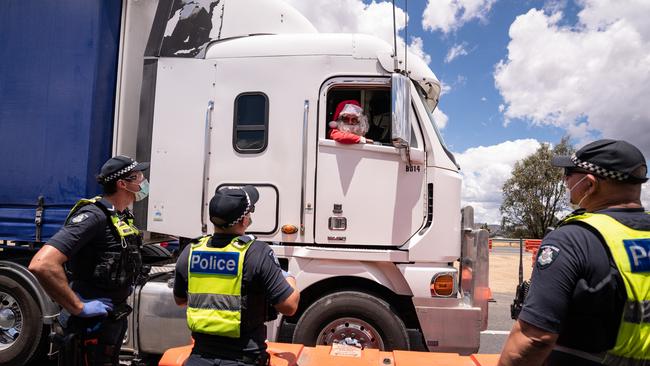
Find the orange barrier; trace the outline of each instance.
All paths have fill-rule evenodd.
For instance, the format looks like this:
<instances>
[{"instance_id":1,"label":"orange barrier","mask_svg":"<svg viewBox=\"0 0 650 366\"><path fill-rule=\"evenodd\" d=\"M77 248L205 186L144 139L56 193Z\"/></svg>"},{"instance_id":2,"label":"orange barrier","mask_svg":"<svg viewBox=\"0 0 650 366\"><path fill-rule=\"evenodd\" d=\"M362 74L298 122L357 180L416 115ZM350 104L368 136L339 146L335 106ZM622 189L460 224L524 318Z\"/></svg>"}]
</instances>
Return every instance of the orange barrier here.
<instances>
[{"instance_id":1,"label":"orange barrier","mask_svg":"<svg viewBox=\"0 0 650 366\"><path fill-rule=\"evenodd\" d=\"M489 250L492 250L492 239L490 239L488 240L489 246Z\"/></svg>"},{"instance_id":2,"label":"orange barrier","mask_svg":"<svg viewBox=\"0 0 650 366\"><path fill-rule=\"evenodd\" d=\"M524 242L525 250L529 252L531 252L539 247L542 241L541 239L525 239Z\"/></svg>"},{"instance_id":3,"label":"orange barrier","mask_svg":"<svg viewBox=\"0 0 650 366\"><path fill-rule=\"evenodd\" d=\"M532 254L532 262L531 266L534 266L536 262L537 256L538 251L542 241L541 239L526 239L525 242L525 249Z\"/></svg>"},{"instance_id":4,"label":"orange barrier","mask_svg":"<svg viewBox=\"0 0 650 366\"><path fill-rule=\"evenodd\" d=\"M351 366L375 366L379 365L392 366L493 366L497 365L498 355L494 354L462 356L450 353L437 353L406 351L383 352L376 349L370 349L362 350L352 346L341 345L308 347L298 344L292 344L268 342L268 352L270 356L270 366L338 366L342 365ZM181 347L173 348L166 351L159 362L159 366L182 366L191 353L192 345Z\"/></svg>"}]
</instances>

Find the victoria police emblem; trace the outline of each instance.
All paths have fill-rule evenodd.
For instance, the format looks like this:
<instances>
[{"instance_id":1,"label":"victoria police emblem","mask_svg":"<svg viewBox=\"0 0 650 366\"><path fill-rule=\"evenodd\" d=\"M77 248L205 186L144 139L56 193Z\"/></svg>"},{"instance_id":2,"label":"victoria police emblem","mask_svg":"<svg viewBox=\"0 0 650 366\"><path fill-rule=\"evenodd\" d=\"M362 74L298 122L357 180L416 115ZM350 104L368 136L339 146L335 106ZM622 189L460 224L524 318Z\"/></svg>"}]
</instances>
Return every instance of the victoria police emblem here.
<instances>
[{"instance_id":1,"label":"victoria police emblem","mask_svg":"<svg viewBox=\"0 0 650 366\"><path fill-rule=\"evenodd\" d=\"M540 246L538 253L537 260L537 266L541 269L546 268L551 265L558 256L560 251L560 249L554 246L550 245Z\"/></svg>"},{"instance_id":2,"label":"victoria police emblem","mask_svg":"<svg viewBox=\"0 0 650 366\"><path fill-rule=\"evenodd\" d=\"M79 223L83 221L87 218L88 218L88 215L84 213L82 213L76 216L71 219L71 223L75 224Z\"/></svg>"}]
</instances>

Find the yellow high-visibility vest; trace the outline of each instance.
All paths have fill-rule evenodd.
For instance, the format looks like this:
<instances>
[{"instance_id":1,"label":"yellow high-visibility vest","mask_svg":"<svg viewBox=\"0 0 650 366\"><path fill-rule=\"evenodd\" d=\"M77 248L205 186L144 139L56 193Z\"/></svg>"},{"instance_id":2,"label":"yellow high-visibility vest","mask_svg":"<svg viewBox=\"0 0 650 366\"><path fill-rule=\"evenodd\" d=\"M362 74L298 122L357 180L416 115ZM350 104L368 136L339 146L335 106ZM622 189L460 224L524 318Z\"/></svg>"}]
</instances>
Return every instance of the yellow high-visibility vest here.
<instances>
[{"instance_id":1,"label":"yellow high-visibility vest","mask_svg":"<svg viewBox=\"0 0 650 366\"><path fill-rule=\"evenodd\" d=\"M204 236L196 244L191 245L188 263L188 289L187 322L191 331L234 338L240 338L241 318L241 292L243 272L243 264L246 252L255 239L247 236L234 238L229 244L221 248L208 246L211 236Z\"/></svg>"},{"instance_id":2,"label":"yellow high-visibility vest","mask_svg":"<svg viewBox=\"0 0 650 366\"><path fill-rule=\"evenodd\" d=\"M109 213L107 207L100 207L110 218L114 228L122 240L126 237L130 235L139 235L139 230L135 227L133 218L129 218L125 221L120 219L116 212ZM90 199L80 199L73 207L70 211L67 217L65 222L67 223L69 219L73 216L75 212L79 210L80 208L89 204L96 204L102 200L102 196L97 196Z\"/></svg>"},{"instance_id":3,"label":"yellow high-visibility vest","mask_svg":"<svg viewBox=\"0 0 650 366\"><path fill-rule=\"evenodd\" d=\"M615 346L607 352L604 362L608 365L641 365L650 364L650 231L635 230L620 223L609 215L592 213L579 214L563 220L562 224L579 221L592 227L598 231L604 239L625 285L627 299L624 308Z\"/></svg>"}]
</instances>

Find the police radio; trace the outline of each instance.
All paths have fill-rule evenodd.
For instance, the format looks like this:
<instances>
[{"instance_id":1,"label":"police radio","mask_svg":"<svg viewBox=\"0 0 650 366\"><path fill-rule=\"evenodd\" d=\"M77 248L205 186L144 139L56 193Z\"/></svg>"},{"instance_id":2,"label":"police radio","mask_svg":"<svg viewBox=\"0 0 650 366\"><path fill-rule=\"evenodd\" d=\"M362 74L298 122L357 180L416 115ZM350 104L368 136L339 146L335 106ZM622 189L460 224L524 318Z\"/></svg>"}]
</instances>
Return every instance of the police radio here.
<instances>
[{"instance_id":1,"label":"police radio","mask_svg":"<svg viewBox=\"0 0 650 366\"><path fill-rule=\"evenodd\" d=\"M510 307L511 314L511 318L515 320L517 319L522 309L524 301L528 293L530 286L530 281L523 281L523 239L520 238L520 244L519 279L515 294L515 297Z\"/></svg>"}]
</instances>

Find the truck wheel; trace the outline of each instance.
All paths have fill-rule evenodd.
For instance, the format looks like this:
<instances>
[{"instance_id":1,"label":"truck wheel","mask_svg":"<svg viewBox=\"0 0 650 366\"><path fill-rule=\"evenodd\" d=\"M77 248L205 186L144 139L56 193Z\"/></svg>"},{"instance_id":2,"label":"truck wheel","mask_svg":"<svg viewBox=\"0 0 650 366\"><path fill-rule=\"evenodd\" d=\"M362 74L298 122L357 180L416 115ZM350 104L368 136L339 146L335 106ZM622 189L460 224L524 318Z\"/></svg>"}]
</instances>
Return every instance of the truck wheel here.
<instances>
[{"instance_id":1,"label":"truck wheel","mask_svg":"<svg viewBox=\"0 0 650 366\"><path fill-rule=\"evenodd\" d=\"M409 346L408 335L403 322L392 310L389 304L383 300L365 293L349 291L330 294L314 302L302 315L297 324L292 343L300 343L308 346L321 345L330 345L334 343L343 343L360 346L364 348L373 348L387 351L398 350L408 350Z\"/></svg>"},{"instance_id":2,"label":"truck wheel","mask_svg":"<svg viewBox=\"0 0 650 366\"><path fill-rule=\"evenodd\" d=\"M26 363L32 358L40 343L43 331L42 314L39 306L27 290L19 283L8 277L0 275L0 365L22 365Z\"/></svg>"}]
</instances>

